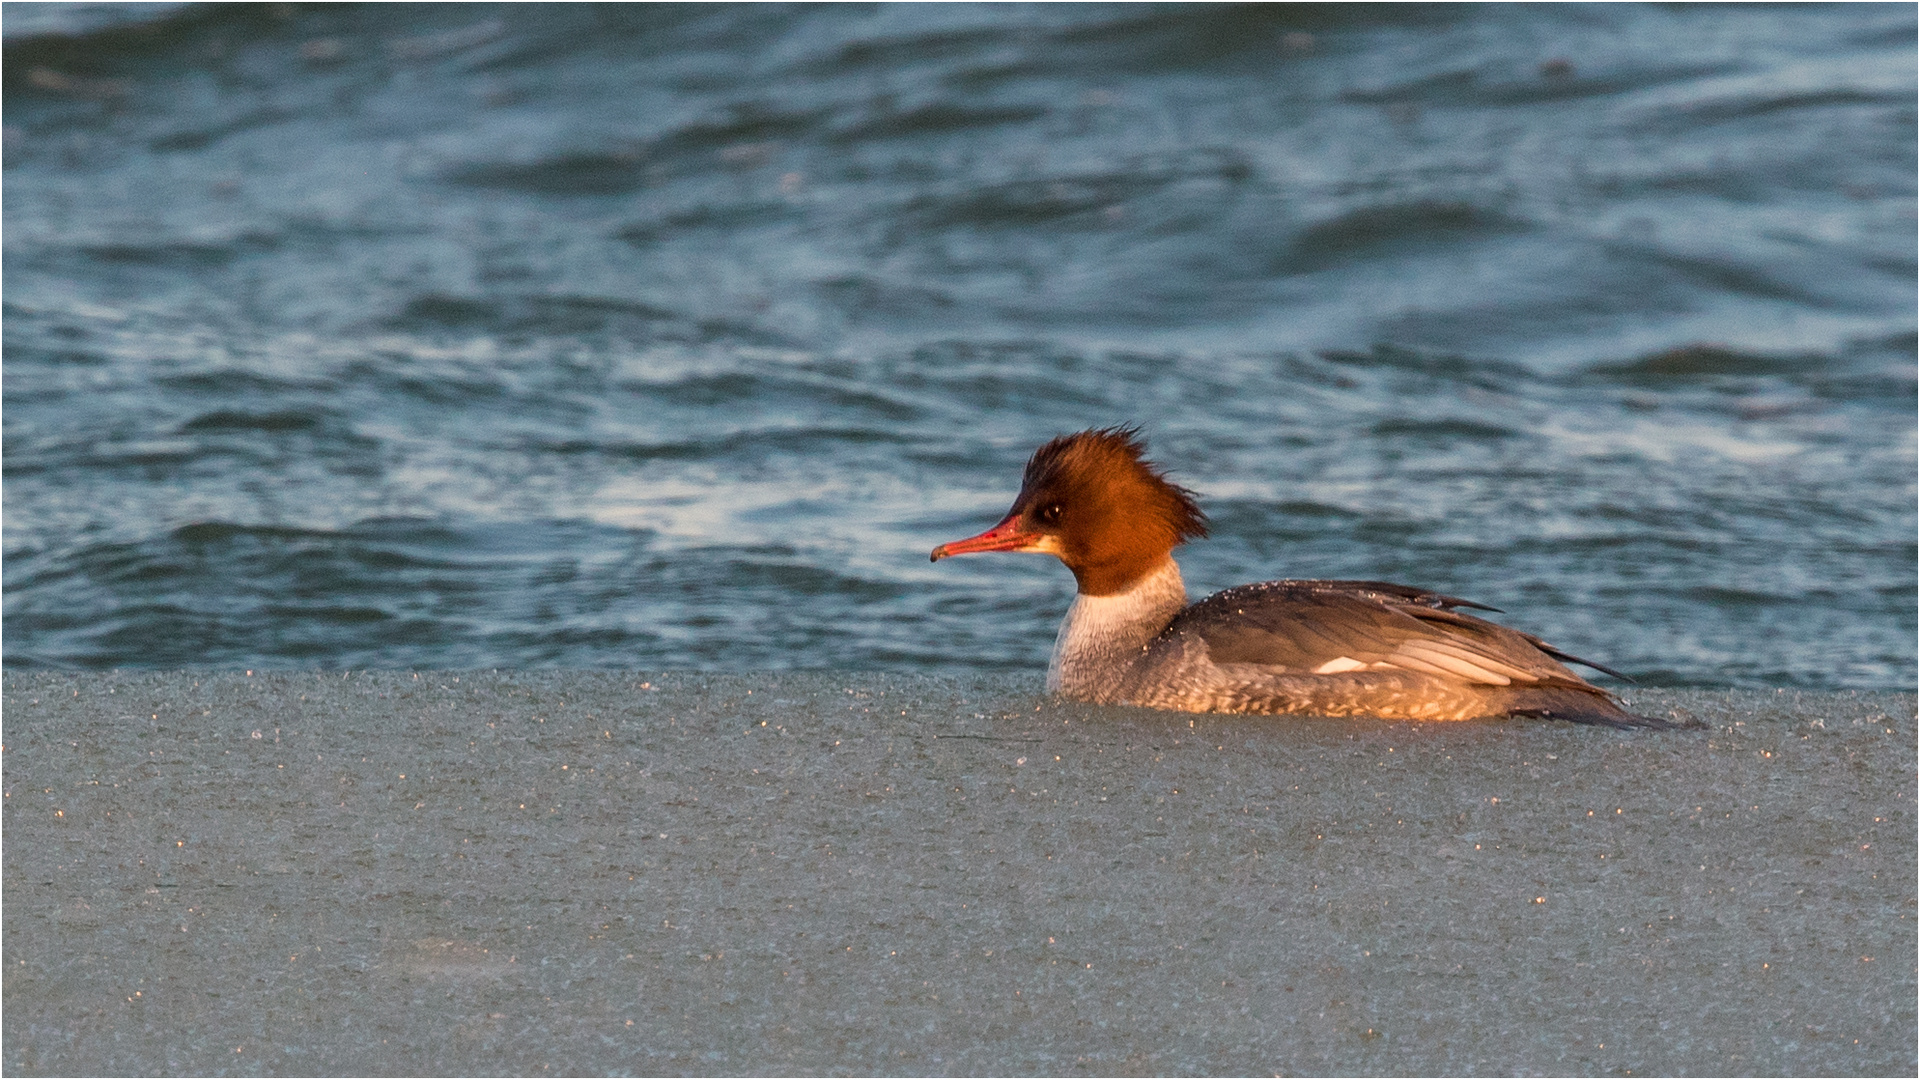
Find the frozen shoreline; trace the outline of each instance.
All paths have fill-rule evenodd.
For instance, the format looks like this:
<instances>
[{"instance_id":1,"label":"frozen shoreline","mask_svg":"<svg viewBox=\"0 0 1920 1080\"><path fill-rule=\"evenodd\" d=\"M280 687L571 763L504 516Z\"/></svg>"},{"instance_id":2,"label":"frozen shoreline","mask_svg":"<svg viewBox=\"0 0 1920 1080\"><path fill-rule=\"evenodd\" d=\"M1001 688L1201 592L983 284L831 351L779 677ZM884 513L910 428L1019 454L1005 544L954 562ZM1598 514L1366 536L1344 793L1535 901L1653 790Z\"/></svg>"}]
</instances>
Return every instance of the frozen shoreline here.
<instances>
[{"instance_id":1,"label":"frozen shoreline","mask_svg":"<svg viewBox=\"0 0 1920 1080\"><path fill-rule=\"evenodd\" d=\"M1914 694L1639 690L1637 711L1684 710L1712 725L1700 732L1623 733L1539 721L1424 724L1202 716L1084 707L1042 699L1032 677L924 677L846 672L722 675L578 673L10 673L5 676L5 1068L12 1073L1533 1073L1911 1073L1915 1067Z\"/></svg>"}]
</instances>

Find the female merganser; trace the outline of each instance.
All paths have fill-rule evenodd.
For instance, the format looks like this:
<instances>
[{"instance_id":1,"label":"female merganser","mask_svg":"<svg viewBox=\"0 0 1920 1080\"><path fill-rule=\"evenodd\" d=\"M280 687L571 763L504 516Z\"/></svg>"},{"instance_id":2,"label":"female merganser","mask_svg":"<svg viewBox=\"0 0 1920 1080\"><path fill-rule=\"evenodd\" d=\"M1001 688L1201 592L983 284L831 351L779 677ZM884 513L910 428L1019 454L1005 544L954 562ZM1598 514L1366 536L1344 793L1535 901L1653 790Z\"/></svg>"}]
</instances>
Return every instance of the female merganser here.
<instances>
[{"instance_id":1,"label":"female merganser","mask_svg":"<svg viewBox=\"0 0 1920 1080\"><path fill-rule=\"evenodd\" d=\"M978 552L1035 552L1055 555L1074 573L1079 591L1059 630L1048 673L1047 690L1073 699L1195 712L1346 715L1413 720L1449 720L1496 716L1546 717L1618 727L1674 727L1669 721L1630 714L1606 691L1583 680L1559 661L1620 674L1557 649L1539 639L1455 610L1462 607L1497 610L1419 588L1357 580L1280 580L1234 587L1190 605L1172 548L1207 533L1206 518L1188 490L1170 482L1145 454L1137 427L1115 427L1055 438L1033 453L1013 507L997 525L979 535L934 548L931 559Z\"/></svg>"}]
</instances>

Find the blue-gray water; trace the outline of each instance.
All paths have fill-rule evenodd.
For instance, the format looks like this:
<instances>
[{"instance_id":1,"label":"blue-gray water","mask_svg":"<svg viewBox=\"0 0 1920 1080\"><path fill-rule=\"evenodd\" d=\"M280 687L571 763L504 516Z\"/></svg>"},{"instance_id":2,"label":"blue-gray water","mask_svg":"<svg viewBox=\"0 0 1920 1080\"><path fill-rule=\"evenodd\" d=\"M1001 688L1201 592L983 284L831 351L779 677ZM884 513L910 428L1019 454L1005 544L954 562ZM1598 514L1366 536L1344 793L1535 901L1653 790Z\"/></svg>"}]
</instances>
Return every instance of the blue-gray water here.
<instances>
[{"instance_id":1,"label":"blue-gray water","mask_svg":"<svg viewBox=\"0 0 1920 1080\"><path fill-rule=\"evenodd\" d=\"M1052 560L1006 556L927 564L927 550L996 520L1033 445L1063 430L1140 421L1160 459L1206 497L1216 535L1182 557L1196 592L1277 576L1385 577L1504 607L1507 621L1657 685L1910 688L1915 666L1915 10L1911 5L1415 7L7 6L4 11L4 662L10 667L1026 668L1042 665L1072 582Z\"/></svg>"}]
</instances>

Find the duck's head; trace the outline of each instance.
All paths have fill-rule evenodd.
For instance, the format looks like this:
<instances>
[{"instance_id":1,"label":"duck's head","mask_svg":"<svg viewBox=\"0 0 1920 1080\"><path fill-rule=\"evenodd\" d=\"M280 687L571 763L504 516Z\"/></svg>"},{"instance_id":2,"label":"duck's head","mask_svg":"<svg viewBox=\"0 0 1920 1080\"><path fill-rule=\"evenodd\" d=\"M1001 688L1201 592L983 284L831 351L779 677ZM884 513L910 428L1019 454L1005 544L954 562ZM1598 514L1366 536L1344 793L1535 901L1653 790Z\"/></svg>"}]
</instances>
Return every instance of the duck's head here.
<instances>
[{"instance_id":1,"label":"duck's head","mask_svg":"<svg viewBox=\"0 0 1920 1080\"><path fill-rule=\"evenodd\" d=\"M1175 547L1189 539L1206 536L1207 520L1190 491L1168 480L1158 466L1144 458L1145 446L1137 428L1129 426L1090 430L1055 438L1038 449L1027 463L1021 491L1006 516L992 528L976 536L935 547L932 561L959 554L1002 551L1054 554L1075 574L1079 593L1096 597L1122 592L1163 565Z\"/></svg>"}]
</instances>

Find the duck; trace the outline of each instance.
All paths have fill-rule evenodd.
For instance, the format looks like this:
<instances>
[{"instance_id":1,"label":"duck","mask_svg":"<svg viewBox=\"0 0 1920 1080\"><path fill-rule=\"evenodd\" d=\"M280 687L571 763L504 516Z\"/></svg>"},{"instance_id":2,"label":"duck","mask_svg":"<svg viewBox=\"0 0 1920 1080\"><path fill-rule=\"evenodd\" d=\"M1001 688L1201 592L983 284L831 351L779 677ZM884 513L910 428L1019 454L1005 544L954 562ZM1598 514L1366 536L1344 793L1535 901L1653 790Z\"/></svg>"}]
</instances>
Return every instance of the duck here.
<instances>
[{"instance_id":1,"label":"duck","mask_svg":"<svg viewBox=\"0 0 1920 1080\"><path fill-rule=\"evenodd\" d=\"M1072 572L1078 589L1058 631L1045 682L1050 694L1078 701L1188 712L1359 717L1406 721L1444 721L1502 717L1542 718L1621 728L1669 728L1683 725L1629 712L1615 695L1574 673L1569 663L1625 679L1619 672L1462 609L1499 613L1498 609L1427 589L1371 580L1274 580L1236 586L1191 603L1173 550L1208 535L1208 520L1194 492L1175 483L1150 459L1139 426L1122 425L1057 436L1033 452L1010 510L984 533L934 547L931 561L986 552L1052 554Z\"/></svg>"}]
</instances>

